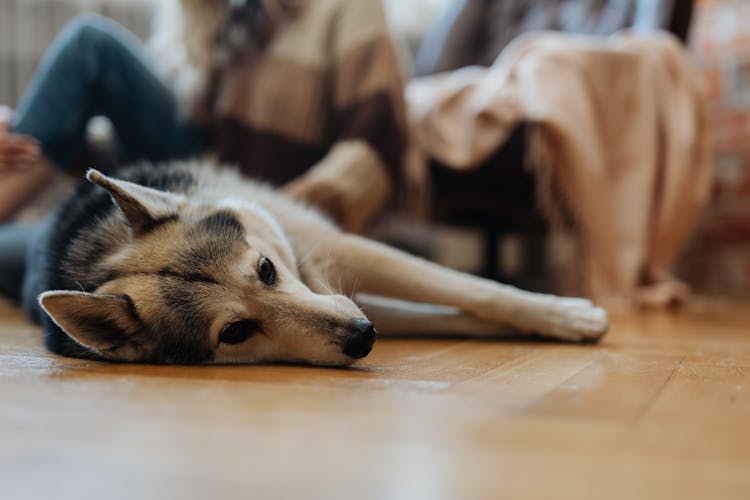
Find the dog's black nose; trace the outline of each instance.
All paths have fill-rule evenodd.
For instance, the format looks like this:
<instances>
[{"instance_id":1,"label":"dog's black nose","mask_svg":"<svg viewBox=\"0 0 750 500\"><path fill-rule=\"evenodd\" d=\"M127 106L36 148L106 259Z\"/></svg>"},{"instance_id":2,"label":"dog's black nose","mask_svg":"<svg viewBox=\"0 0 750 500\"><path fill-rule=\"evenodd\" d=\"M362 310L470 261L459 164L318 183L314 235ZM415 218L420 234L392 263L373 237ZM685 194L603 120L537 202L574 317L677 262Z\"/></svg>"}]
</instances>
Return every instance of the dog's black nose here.
<instances>
[{"instance_id":1,"label":"dog's black nose","mask_svg":"<svg viewBox=\"0 0 750 500\"><path fill-rule=\"evenodd\" d=\"M371 350L375 341L376 333L372 323L365 319L357 319L349 325L343 345L343 352L347 355L353 358L364 358Z\"/></svg>"}]
</instances>

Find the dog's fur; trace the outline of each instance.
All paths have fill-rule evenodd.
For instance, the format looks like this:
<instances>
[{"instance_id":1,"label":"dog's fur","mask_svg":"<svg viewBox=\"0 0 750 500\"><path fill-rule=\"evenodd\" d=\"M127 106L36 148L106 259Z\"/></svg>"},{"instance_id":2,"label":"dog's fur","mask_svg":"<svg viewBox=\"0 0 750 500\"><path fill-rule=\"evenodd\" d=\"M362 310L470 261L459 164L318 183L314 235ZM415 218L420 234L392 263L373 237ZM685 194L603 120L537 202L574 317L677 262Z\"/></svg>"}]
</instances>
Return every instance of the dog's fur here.
<instances>
[{"instance_id":1,"label":"dog's fur","mask_svg":"<svg viewBox=\"0 0 750 500\"><path fill-rule=\"evenodd\" d=\"M399 333L432 333L499 334L507 326L516 331L572 341L597 340L608 328L606 313L586 300L535 294L444 268L358 236L343 233L315 211L210 162L197 162L145 165L120 171L115 180L92 169L77 193L57 210L45 239L39 303L44 310L46 343L52 351L65 355L128 362L170 363L297 362L324 365L348 365L369 352L376 332L352 297L358 292L412 301L455 307L436 324L418 316L395 315L383 320L383 328Z\"/></svg>"}]
</instances>

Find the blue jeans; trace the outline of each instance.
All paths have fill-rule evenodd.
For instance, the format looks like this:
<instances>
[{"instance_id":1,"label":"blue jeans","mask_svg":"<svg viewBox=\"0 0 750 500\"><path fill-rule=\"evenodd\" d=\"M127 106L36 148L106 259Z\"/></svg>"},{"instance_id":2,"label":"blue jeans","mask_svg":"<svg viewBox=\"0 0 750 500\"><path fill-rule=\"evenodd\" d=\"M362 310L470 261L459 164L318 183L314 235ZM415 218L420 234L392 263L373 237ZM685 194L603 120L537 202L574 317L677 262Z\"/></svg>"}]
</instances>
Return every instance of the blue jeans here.
<instances>
[{"instance_id":1,"label":"blue jeans","mask_svg":"<svg viewBox=\"0 0 750 500\"><path fill-rule=\"evenodd\" d=\"M155 74L144 57L142 44L130 33L116 23L102 16L84 15L71 22L57 38L48 51L19 106L12 128L17 133L33 136L41 143L45 156L61 168L67 167L74 153L83 146L87 123L94 115L105 115L113 124L117 141L123 152L129 159L158 161L195 154L201 143L201 134L194 126L179 118L174 94Z\"/></svg>"},{"instance_id":2,"label":"blue jeans","mask_svg":"<svg viewBox=\"0 0 750 500\"><path fill-rule=\"evenodd\" d=\"M176 100L172 92L150 67L144 56L144 46L130 33L116 23L102 16L84 15L71 22L56 39L43 59L17 110L12 129L16 133L30 135L38 140L45 156L61 169L67 168L73 156L83 146L88 121L95 115L104 115L112 122L121 154L130 160L160 161L186 157L197 153L203 144L202 132L178 116ZM31 230L18 225L2 227L0 233L0 291L18 298L19 276L23 276L24 253Z\"/></svg>"}]
</instances>

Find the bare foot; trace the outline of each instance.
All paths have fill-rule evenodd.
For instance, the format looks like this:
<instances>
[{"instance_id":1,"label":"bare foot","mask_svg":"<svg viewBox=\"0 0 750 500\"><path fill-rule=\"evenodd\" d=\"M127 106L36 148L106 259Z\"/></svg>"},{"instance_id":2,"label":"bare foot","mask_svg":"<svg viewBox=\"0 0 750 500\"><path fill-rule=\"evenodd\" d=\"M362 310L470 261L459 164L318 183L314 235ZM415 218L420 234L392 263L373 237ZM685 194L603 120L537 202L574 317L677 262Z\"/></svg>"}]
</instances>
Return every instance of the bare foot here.
<instances>
[{"instance_id":1,"label":"bare foot","mask_svg":"<svg viewBox=\"0 0 750 500\"><path fill-rule=\"evenodd\" d=\"M12 110L6 106L0 106L0 174L9 172L18 169L27 168L37 162L41 159L41 151L38 142L32 137L13 133L9 130L13 114Z\"/></svg>"},{"instance_id":2,"label":"bare foot","mask_svg":"<svg viewBox=\"0 0 750 500\"><path fill-rule=\"evenodd\" d=\"M41 149L36 140L30 137L10 132L10 125L13 113L11 109L5 106L0 106L0 223L8 221L35 195L54 178L54 171L41 154Z\"/></svg>"}]
</instances>

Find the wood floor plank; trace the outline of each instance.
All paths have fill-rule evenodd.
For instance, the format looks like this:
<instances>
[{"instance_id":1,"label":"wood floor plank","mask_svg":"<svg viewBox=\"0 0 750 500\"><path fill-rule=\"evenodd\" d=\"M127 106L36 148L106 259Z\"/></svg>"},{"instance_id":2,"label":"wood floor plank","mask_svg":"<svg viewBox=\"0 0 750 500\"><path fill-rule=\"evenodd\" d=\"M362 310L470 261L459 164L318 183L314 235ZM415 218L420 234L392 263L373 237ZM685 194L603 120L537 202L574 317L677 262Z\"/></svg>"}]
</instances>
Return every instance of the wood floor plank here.
<instances>
[{"instance_id":1,"label":"wood floor plank","mask_svg":"<svg viewBox=\"0 0 750 500\"><path fill-rule=\"evenodd\" d=\"M342 370L279 365L198 367L109 364L62 358L44 352L38 328L29 325L15 307L0 302L0 499L93 498L201 499L205 498L522 499L661 499L750 499L750 318L746 305L724 305L717 311L615 316L613 330L600 345L455 340L383 339L358 367Z\"/></svg>"},{"instance_id":2,"label":"wood floor plank","mask_svg":"<svg viewBox=\"0 0 750 500\"><path fill-rule=\"evenodd\" d=\"M639 354L604 351L600 356L541 399L528 412L535 414L554 415L560 417L586 419L600 419L627 424L633 423L642 415L659 395L682 360L682 356L667 354Z\"/></svg>"}]
</instances>

